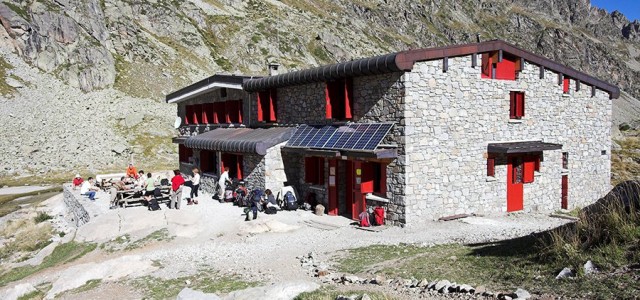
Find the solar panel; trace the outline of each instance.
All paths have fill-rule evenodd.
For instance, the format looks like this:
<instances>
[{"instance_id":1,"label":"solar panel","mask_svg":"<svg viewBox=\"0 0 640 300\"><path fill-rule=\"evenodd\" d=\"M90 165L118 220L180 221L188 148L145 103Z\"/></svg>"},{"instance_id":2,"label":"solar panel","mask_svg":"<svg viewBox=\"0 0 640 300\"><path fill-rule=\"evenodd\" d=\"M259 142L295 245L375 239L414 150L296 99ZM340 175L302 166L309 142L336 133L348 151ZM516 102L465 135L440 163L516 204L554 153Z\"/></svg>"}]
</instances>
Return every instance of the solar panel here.
<instances>
[{"instance_id":1,"label":"solar panel","mask_svg":"<svg viewBox=\"0 0 640 300\"><path fill-rule=\"evenodd\" d=\"M361 150L370 151L374 150L384 138L393 125L389 123L354 123L337 127L332 125L322 126L301 125L289 140L286 147L293 147L340 150Z\"/></svg>"}]
</instances>

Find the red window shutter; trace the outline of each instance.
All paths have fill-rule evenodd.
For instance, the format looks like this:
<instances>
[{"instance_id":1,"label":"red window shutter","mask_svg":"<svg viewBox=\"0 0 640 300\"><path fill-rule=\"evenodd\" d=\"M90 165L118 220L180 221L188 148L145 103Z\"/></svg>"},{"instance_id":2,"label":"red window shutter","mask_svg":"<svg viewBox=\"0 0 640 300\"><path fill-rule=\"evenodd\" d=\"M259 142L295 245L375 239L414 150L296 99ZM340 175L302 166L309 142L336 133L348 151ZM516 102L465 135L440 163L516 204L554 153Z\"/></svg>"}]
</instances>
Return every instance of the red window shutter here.
<instances>
[{"instance_id":1,"label":"red window shutter","mask_svg":"<svg viewBox=\"0 0 640 300\"><path fill-rule=\"evenodd\" d=\"M199 124L200 122L199 123L201 117L202 107L202 105L194 105L193 107L192 120L193 124Z\"/></svg>"},{"instance_id":2,"label":"red window shutter","mask_svg":"<svg viewBox=\"0 0 640 300\"><path fill-rule=\"evenodd\" d=\"M326 119L330 119L332 118L332 114L331 99L329 92L329 82L325 83L325 103L326 115Z\"/></svg>"},{"instance_id":3,"label":"red window shutter","mask_svg":"<svg viewBox=\"0 0 640 300\"><path fill-rule=\"evenodd\" d=\"M278 121L277 120L276 116L277 106L277 91L276 89L272 89L269 93L269 121L274 122Z\"/></svg>"},{"instance_id":4,"label":"red window shutter","mask_svg":"<svg viewBox=\"0 0 640 300\"><path fill-rule=\"evenodd\" d=\"M569 93L570 85L570 79L568 78L564 78L563 81L563 93L567 94Z\"/></svg>"},{"instance_id":5,"label":"red window shutter","mask_svg":"<svg viewBox=\"0 0 640 300\"><path fill-rule=\"evenodd\" d=\"M517 105L516 116L519 117L524 117L525 115L525 95L523 92L520 92L516 93L516 107Z\"/></svg>"},{"instance_id":6,"label":"red window shutter","mask_svg":"<svg viewBox=\"0 0 640 300\"><path fill-rule=\"evenodd\" d=\"M490 156L487 160L487 176L491 176L491 177L495 176L495 158L491 157Z\"/></svg>"},{"instance_id":7,"label":"red window shutter","mask_svg":"<svg viewBox=\"0 0 640 300\"><path fill-rule=\"evenodd\" d=\"M526 183L530 183L534 182L535 159L534 157L528 156L529 157L525 157L524 166L523 182Z\"/></svg>"},{"instance_id":8,"label":"red window shutter","mask_svg":"<svg viewBox=\"0 0 640 300\"><path fill-rule=\"evenodd\" d=\"M185 105L185 112L184 123L188 125L192 123L191 120L192 115L193 111L192 107L191 105L187 105L186 107Z\"/></svg>"},{"instance_id":9,"label":"red window shutter","mask_svg":"<svg viewBox=\"0 0 640 300\"><path fill-rule=\"evenodd\" d=\"M541 155L537 155L536 157L535 155L535 171L540 171Z\"/></svg>"},{"instance_id":10,"label":"red window shutter","mask_svg":"<svg viewBox=\"0 0 640 300\"><path fill-rule=\"evenodd\" d=\"M345 118L347 119L351 119L352 117L352 104L353 82L352 78L346 78L345 81L344 91L345 95Z\"/></svg>"},{"instance_id":11,"label":"red window shutter","mask_svg":"<svg viewBox=\"0 0 640 300\"><path fill-rule=\"evenodd\" d=\"M238 179L242 179L244 178L243 175L242 164L243 166L243 156L241 155L237 155L236 158L237 173L237 177Z\"/></svg>"},{"instance_id":12,"label":"red window shutter","mask_svg":"<svg viewBox=\"0 0 640 300\"><path fill-rule=\"evenodd\" d=\"M491 78L491 67L492 65L489 53L483 53L482 56L482 62L481 71L482 69L481 77L484 78Z\"/></svg>"},{"instance_id":13,"label":"red window shutter","mask_svg":"<svg viewBox=\"0 0 640 300\"><path fill-rule=\"evenodd\" d=\"M387 189L386 191L387 177L386 171L387 165L383 163L381 163L380 165L379 163L380 171L380 190L376 192L378 192L384 195L386 195Z\"/></svg>"},{"instance_id":14,"label":"red window shutter","mask_svg":"<svg viewBox=\"0 0 640 300\"><path fill-rule=\"evenodd\" d=\"M264 121L263 110L262 103L264 95L264 92L258 92L257 95L257 121L260 122Z\"/></svg>"},{"instance_id":15,"label":"red window shutter","mask_svg":"<svg viewBox=\"0 0 640 300\"><path fill-rule=\"evenodd\" d=\"M517 58L511 55L505 54L501 62L496 63L496 72L495 79L508 80L516 80L516 67L517 61L516 63Z\"/></svg>"}]
</instances>

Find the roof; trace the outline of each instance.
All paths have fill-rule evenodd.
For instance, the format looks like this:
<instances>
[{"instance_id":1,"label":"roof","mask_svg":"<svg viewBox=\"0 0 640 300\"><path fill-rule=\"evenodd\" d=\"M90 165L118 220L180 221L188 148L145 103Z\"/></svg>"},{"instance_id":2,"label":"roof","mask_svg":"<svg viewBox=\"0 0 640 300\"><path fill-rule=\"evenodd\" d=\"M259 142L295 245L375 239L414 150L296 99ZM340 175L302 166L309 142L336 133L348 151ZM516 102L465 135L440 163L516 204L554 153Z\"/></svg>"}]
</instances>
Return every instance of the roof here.
<instances>
[{"instance_id":1,"label":"roof","mask_svg":"<svg viewBox=\"0 0 640 300\"><path fill-rule=\"evenodd\" d=\"M216 74L169 94L165 98L166 103L177 103L194 97L217 88L223 88L242 89L242 85L244 81L256 77L248 76L243 76Z\"/></svg>"},{"instance_id":2,"label":"roof","mask_svg":"<svg viewBox=\"0 0 640 300\"><path fill-rule=\"evenodd\" d=\"M525 141L521 142L494 143L488 144L488 153L503 153L508 154L515 153L519 153L538 152L548 150L557 150L562 148L562 144L547 143L540 141Z\"/></svg>"},{"instance_id":3,"label":"roof","mask_svg":"<svg viewBox=\"0 0 640 300\"><path fill-rule=\"evenodd\" d=\"M540 66L563 75L596 87L609 93L612 98L619 98L620 91L618 87L544 57L522 49L501 40L493 40L485 42L433 48L410 50L319 67L256 79L249 79L243 83L243 87L247 92L252 92L281 87L317 82L329 81L354 76L372 75L396 72L400 71L405 72L411 71L416 62L440 59L447 57L455 57L501 50L522 58L526 61Z\"/></svg>"},{"instance_id":4,"label":"roof","mask_svg":"<svg viewBox=\"0 0 640 300\"><path fill-rule=\"evenodd\" d=\"M184 143L185 147L197 149L241 153L253 153L261 155L266 155L266 150L289 139L295 130L295 127L272 127L270 128L259 128L255 129L245 128L219 128L188 138Z\"/></svg>"}]
</instances>

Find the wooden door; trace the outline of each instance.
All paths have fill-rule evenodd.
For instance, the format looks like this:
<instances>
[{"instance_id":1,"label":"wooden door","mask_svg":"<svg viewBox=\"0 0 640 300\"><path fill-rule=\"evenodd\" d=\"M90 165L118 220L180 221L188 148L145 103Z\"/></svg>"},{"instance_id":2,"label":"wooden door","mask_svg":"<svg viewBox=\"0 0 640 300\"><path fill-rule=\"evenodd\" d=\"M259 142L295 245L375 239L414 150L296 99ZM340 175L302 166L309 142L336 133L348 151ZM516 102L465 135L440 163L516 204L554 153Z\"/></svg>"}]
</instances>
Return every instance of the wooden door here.
<instances>
[{"instance_id":1,"label":"wooden door","mask_svg":"<svg viewBox=\"0 0 640 300\"><path fill-rule=\"evenodd\" d=\"M507 180L507 212L518 211L523 209L523 197L524 165L522 157L508 157Z\"/></svg>"},{"instance_id":2,"label":"wooden door","mask_svg":"<svg viewBox=\"0 0 640 300\"><path fill-rule=\"evenodd\" d=\"M568 175L562 175L562 186L561 207L563 209L568 209Z\"/></svg>"},{"instance_id":3,"label":"wooden door","mask_svg":"<svg viewBox=\"0 0 640 300\"><path fill-rule=\"evenodd\" d=\"M353 217L353 205L354 201L353 192L355 184L355 172L354 167L352 161L345 161L346 167L345 177L346 181L346 190L345 194L346 196L346 211L343 213Z\"/></svg>"},{"instance_id":4,"label":"wooden door","mask_svg":"<svg viewBox=\"0 0 640 300\"><path fill-rule=\"evenodd\" d=\"M362 191L361 186L362 181L363 177L362 175L364 171L362 167L363 164L359 161L352 161L352 172L349 174L352 174L353 182L351 195L352 195L352 219L357 220L360 213L366 210L365 196Z\"/></svg>"}]
</instances>

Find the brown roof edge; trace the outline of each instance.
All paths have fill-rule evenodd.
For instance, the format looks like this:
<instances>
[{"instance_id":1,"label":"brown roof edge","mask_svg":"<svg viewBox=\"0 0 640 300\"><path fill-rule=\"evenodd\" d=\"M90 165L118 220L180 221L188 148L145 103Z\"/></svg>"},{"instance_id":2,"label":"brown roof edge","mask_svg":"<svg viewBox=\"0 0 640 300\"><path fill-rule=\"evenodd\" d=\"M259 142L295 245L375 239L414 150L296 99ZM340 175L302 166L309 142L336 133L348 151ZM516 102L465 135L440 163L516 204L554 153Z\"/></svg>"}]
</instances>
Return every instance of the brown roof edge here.
<instances>
[{"instance_id":1,"label":"brown roof edge","mask_svg":"<svg viewBox=\"0 0 640 300\"><path fill-rule=\"evenodd\" d=\"M519 48L504 41L500 40L487 41L487 42L431 48L404 51L397 53L395 60L397 67L404 71L412 71L415 62L433 60L448 57L452 57L470 55L476 53L482 53L492 51L502 50L508 53L515 55L524 59L528 62L545 67L545 68L599 88L609 93L611 99L619 98L620 91L617 86L611 84L544 57Z\"/></svg>"}]
</instances>

